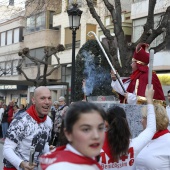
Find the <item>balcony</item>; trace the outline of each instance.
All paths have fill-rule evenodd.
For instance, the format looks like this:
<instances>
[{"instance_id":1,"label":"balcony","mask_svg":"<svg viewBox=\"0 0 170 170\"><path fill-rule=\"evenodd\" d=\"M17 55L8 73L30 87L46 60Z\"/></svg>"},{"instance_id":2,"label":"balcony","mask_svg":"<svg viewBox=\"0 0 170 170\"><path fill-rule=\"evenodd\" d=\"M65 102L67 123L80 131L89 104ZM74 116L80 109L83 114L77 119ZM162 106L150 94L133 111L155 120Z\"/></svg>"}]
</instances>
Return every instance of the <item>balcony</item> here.
<instances>
[{"instance_id":1,"label":"balcony","mask_svg":"<svg viewBox=\"0 0 170 170\"><path fill-rule=\"evenodd\" d=\"M31 66L29 67L23 67L23 71L26 73L27 77L31 79L35 79L37 74L37 66ZM0 77L0 81L3 80L18 80L22 81L26 80L24 76L22 75L6 75L8 76L4 76ZM61 68L59 68L55 70L51 75L47 77L47 79L54 80L56 80L60 82L61 78ZM48 71L49 71L55 66L50 65L48 67ZM40 69L41 71L41 76L43 73L43 64Z\"/></svg>"},{"instance_id":2,"label":"balcony","mask_svg":"<svg viewBox=\"0 0 170 170\"><path fill-rule=\"evenodd\" d=\"M1 56L5 55L9 55L11 53L18 53L20 50L21 49L24 47L24 43L23 42L19 42L19 43L12 44L3 46L0 47L0 54Z\"/></svg>"},{"instance_id":3,"label":"balcony","mask_svg":"<svg viewBox=\"0 0 170 170\"><path fill-rule=\"evenodd\" d=\"M26 35L24 35L24 43L25 47L27 47L31 49L38 48L46 46L57 46L60 42L60 31L57 30L46 29L39 31L30 33Z\"/></svg>"}]
</instances>

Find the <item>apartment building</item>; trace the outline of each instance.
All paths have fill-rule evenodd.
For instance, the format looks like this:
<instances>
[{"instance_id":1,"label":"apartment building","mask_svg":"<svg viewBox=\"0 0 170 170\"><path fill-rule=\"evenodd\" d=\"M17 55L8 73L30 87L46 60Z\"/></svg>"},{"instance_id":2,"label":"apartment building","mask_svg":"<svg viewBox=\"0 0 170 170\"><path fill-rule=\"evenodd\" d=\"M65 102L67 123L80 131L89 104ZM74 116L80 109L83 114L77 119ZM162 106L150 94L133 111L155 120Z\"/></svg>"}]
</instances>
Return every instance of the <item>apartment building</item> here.
<instances>
[{"instance_id":1,"label":"apartment building","mask_svg":"<svg viewBox=\"0 0 170 170\"><path fill-rule=\"evenodd\" d=\"M163 90L166 97L167 93L167 92L170 88L170 61L169 54L170 50L168 46L165 49L155 54L154 57L153 69L156 71L159 78L163 87ZM135 42L141 35L143 31L143 26L146 22L146 17L148 14L148 9L149 1L147 0L134 0L131 10L131 18L133 22L133 41ZM155 29L158 25L162 15L166 10L169 5L170 5L170 1L164 0L157 0L157 3L155 7L155 14L154 19ZM159 36L152 42L151 46L157 46L164 39L165 35L165 33L164 33Z\"/></svg>"},{"instance_id":2,"label":"apartment building","mask_svg":"<svg viewBox=\"0 0 170 170\"><path fill-rule=\"evenodd\" d=\"M52 26L53 15L55 6L51 6L44 8L42 7L39 11L35 10L37 4L30 4L29 1L26 1L26 5L24 2L25 11L19 12L14 15L9 10L10 17L6 20L2 19L0 25L0 76L0 89L1 93L0 96L0 100L5 100L7 104L11 100L15 101L18 104L22 103L25 104L30 102L30 93L34 91L33 84L30 82L26 81L25 77L17 72L16 67L21 58L18 56L18 52L25 47L28 47L30 50L30 55L34 57L35 56L41 59L44 55L44 47L56 47L60 42L60 31ZM62 85L61 80L61 70L60 68L56 70L49 76L47 78L51 85L50 88L52 90L52 94L53 100L56 100L57 96L61 95L61 91L65 91L62 93L66 93L66 84ZM37 66L32 62L28 59L26 59L22 68L29 78L35 78L37 73ZM49 60L49 70L54 67L51 60ZM15 2L9 2L12 3L12 8L14 12ZM7 7L3 6L3 9L9 9L9 4L5 6ZM43 64L41 67L41 72L43 75ZM18 9L18 5L16 8Z\"/></svg>"}]
</instances>

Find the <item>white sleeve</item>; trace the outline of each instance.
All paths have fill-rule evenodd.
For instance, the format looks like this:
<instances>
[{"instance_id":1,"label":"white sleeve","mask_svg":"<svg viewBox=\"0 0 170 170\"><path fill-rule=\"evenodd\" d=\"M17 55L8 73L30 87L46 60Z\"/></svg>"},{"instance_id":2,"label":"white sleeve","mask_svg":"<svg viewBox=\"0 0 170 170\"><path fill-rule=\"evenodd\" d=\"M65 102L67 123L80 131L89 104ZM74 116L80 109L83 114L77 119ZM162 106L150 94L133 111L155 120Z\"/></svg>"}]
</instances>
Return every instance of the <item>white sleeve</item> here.
<instances>
[{"instance_id":1,"label":"white sleeve","mask_svg":"<svg viewBox=\"0 0 170 170\"><path fill-rule=\"evenodd\" d=\"M156 120L155 116L154 107L152 104L148 104L147 107L147 126L145 130L139 134L139 136L133 139L132 140L131 144L134 149L136 155L137 157L137 155L145 146L152 138L156 131Z\"/></svg>"},{"instance_id":2,"label":"white sleeve","mask_svg":"<svg viewBox=\"0 0 170 170\"><path fill-rule=\"evenodd\" d=\"M124 92L118 80L114 81L111 82L111 87L117 92L122 95L124 95ZM125 89L128 87L125 87L121 79L120 80L122 83Z\"/></svg>"},{"instance_id":3,"label":"white sleeve","mask_svg":"<svg viewBox=\"0 0 170 170\"><path fill-rule=\"evenodd\" d=\"M137 102L137 98L136 94L130 93L128 93L127 103L130 104L136 104Z\"/></svg>"},{"instance_id":4,"label":"white sleeve","mask_svg":"<svg viewBox=\"0 0 170 170\"><path fill-rule=\"evenodd\" d=\"M14 167L15 165L16 170L17 168L18 170L21 163L23 160L18 157L15 153L14 151L17 146L17 144L8 138L6 138L5 141L3 148L3 154L4 158L8 160Z\"/></svg>"}]
</instances>

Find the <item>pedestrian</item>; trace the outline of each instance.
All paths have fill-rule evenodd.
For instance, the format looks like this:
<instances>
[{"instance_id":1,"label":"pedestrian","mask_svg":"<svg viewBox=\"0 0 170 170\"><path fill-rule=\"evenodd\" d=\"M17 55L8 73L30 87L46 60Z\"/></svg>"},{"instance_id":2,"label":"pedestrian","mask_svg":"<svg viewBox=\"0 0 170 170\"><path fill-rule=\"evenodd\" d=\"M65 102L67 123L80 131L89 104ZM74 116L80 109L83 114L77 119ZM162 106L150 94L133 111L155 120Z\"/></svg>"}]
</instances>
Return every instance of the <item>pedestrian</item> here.
<instances>
[{"instance_id":1,"label":"pedestrian","mask_svg":"<svg viewBox=\"0 0 170 170\"><path fill-rule=\"evenodd\" d=\"M136 170L170 170L170 133L168 129L167 129L169 121L166 111L166 109L162 106L158 104L155 104L154 106L156 117L156 132L153 137L151 141L141 150L136 159ZM143 127L145 130L147 123L146 109L145 107L143 113L142 111L143 121Z\"/></svg>"},{"instance_id":2,"label":"pedestrian","mask_svg":"<svg viewBox=\"0 0 170 170\"><path fill-rule=\"evenodd\" d=\"M168 128L170 131L170 90L168 90L167 95L168 103L166 107L167 114L169 118L169 123Z\"/></svg>"},{"instance_id":3,"label":"pedestrian","mask_svg":"<svg viewBox=\"0 0 170 170\"><path fill-rule=\"evenodd\" d=\"M2 127L2 123L1 125L2 122L2 119L4 111L3 104L4 103L0 102L0 139L1 137L3 141Z\"/></svg>"},{"instance_id":4,"label":"pedestrian","mask_svg":"<svg viewBox=\"0 0 170 170\"><path fill-rule=\"evenodd\" d=\"M16 103L13 107L13 117L12 120L18 112L20 110L18 105Z\"/></svg>"},{"instance_id":5,"label":"pedestrian","mask_svg":"<svg viewBox=\"0 0 170 170\"><path fill-rule=\"evenodd\" d=\"M126 92L124 92L112 70L111 73L112 81L111 85L113 89L114 90L119 93L119 95L121 103L123 103L125 102L129 104L146 104L145 91L146 86L148 83L148 75L149 69L147 65L149 64L149 53L145 51L147 49L149 45L147 44L142 44L138 44L138 45L133 55L131 67L132 67L132 73L129 78L122 78L122 83ZM155 102L160 103L163 105L165 104L165 99L161 84L155 72L153 72L152 75L152 82L154 91L155 91L153 99L158 100Z\"/></svg>"},{"instance_id":6,"label":"pedestrian","mask_svg":"<svg viewBox=\"0 0 170 170\"><path fill-rule=\"evenodd\" d=\"M55 170L53 169L60 170L87 170L102 170L98 162L94 158L99 155L104 141L104 130L105 112L92 103L84 102L74 102L69 108L66 114L64 121L64 129L65 135L69 143L65 146L62 146L57 148L50 153L43 155L40 159L40 163L42 170Z\"/></svg>"},{"instance_id":7,"label":"pedestrian","mask_svg":"<svg viewBox=\"0 0 170 170\"><path fill-rule=\"evenodd\" d=\"M6 140L5 139L8 127L8 112L7 105L5 104L3 104L4 111L2 115L2 134L3 136L2 141Z\"/></svg>"},{"instance_id":8,"label":"pedestrian","mask_svg":"<svg viewBox=\"0 0 170 170\"><path fill-rule=\"evenodd\" d=\"M56 113L59 107L60 106L58 101L54 101L53 106L52 108L51 106L51 114L52 120L54 123Z\"/></svg>"},{"instance_id":9,"label":"pedestrian","mask_svg":"<svg viewBox=\"0 0 170 170\"><path fill-rule=\"evenodd\" d=\"M43 153L45 153L49 151L49 145L48 143L50 139L52 127L52 122L48 115L49 112L51 107L52 102L51 101L51 95L50 91L47 87L43 86L39 86L41 87L36 88L32 100L33 105L28 108L23 116L19 118L14 119L11 123L8 129L6 136L5 142L3 147L4 165L4 170L28 170L26 169L33 170L37 170L38 168L37 167L39 163L39 156ZM33 152L31 159L33 158L33 160L30 160L30 153L33 149L32 153ZM29 161L33 162L33 164L29 164Z\"/></svg>"},{"instance_id":10,"label":"pedestrian","mask_svg":"<svg viewBox=\"0 0 170 170\"><path fill-rule=\"evenodd\" d=\"M25 112L25 110L26 110L24 105L22 104L19 105L19 111L18 109L17 113L14 114L14 118L15 118L19 116L21 117L23 114L21 114Z\"/></svg>"},{"instance_id":11,"label":"pedestrian","mask_svg":"<svg viewBox=\"0 0 170 170\"><path fill-rule=\"evenodd\" d=\"M53 127L53 131L52 142L51 140L52 145L56 146L59 145L59 141L60 143L59 139L60 129L61 131L62 120L64 119L66 112L68 108L68 106L67 106L65 101L65 97L61 96L59 98L59 106L57 110L56 110L54 122Z\"/></svg>"},{"instance_id":12,"label":"pedestrian","mask_svg":"<svg viewBox=\"0 0 170 170\"><path fill-rule=\"evenodd\" d=\"M10 126L10 122L11 123L13 119L13 115L14 109L13 108L14 104L13 101L10 101L8 107L8 123Z\"/></svg>"},{"instance_id":13,"label":"pedestrian","mask_svg":"<svg viewBox=\"0 0 170 170\"><path fill-rule=\"evenodd\" d=\"M147 110L148 108L147 115L147 126L145 130L139 134L140 135L133 139L131 139L131 135L129 127L124 109L118 106L111 107L106 113L107 117L108 125L108 129L106 133L105 141L100 155L100 163L103 168L103 170L134 170L135 168L135 162L136 157L139 153L149 142L152 138L156 130L155 113L154 114L153 99L154 91L152 86L149 90L146 86L145 96L146 94L147 104Z\"/></svg>"}]
</instances>

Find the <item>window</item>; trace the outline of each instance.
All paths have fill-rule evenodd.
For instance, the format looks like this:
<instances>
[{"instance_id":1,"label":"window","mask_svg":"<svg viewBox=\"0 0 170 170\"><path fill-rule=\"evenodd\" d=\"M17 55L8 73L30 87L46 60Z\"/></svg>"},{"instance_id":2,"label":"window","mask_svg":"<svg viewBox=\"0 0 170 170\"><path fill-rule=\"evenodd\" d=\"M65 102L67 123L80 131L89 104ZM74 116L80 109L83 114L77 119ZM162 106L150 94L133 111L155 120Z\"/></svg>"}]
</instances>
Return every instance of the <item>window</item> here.
<instances>
[{"instance_id":1,"label":"window","mask_svg":"<svg viewBox=\"0 0 170 170\"><path fill-rule=\"evenodd\" d=\"M5 70L5 62L1 62L0 65L0 76L3 75L3 74Z\"/></svg>"},{"instance_id":2,"label":"window","mask_svg":"<svg viewBox=\"0 0 170 170\"><path fill-rule=\"evenodd\" d=\"M9 5L14 6L14 0L9 0Z\"/></svg>"},{"instance_id":3,"label":"window","mask_svg":"<svg viewBox=\"0 0 170 170\"><path fill-rule=\"evenodd\" d=\"M41 13L35 16L35 27L36 31L40 30L45 29L45 13Z\"/></svg>"},{"instance_id":4,"label":"window","mask_svg":"<svg viewBox=\"0 0 170 170\"><path fill-rule=\"evenodd\" d=\"M46 28L45 21L45 14L44 12L42 13L37 14L34 16L28 17L26 23L26 30L28 33L31 32L38 31Z\"/></svg>"},{"instance_id":5,"label":"window","mask_svg":"<svg viewBox=\"0 0 170 170\"><path fill-rule=\"evenodd\" d=\"M6 64L6 75L11 75L12 71L12 62L11 61L7 61Z\"/></svg>"},{"instance_id":6,"label":"window","mask_svg":"<svg viewBox=\"0 0 170 170\"><path fill-rule=\"evenodd\" d=\"M18 65L18 61L20 60L14 60L13 62L12 73L13 75L17 75L18 73L16 68Z\"/></svg>"},{"instance_id":7,"label":"window","mask_svg":"<svg viewBox=\"0 0 170 170\"><path fill-rule=\"evenodd\" d=\"M55 12L53 11L49 11L49 29L53 29L53 16Z\"/></svg>"},{"instance_id":8,"label":"window","mask_svg":"<svg viewBox=\"0 0 170 170\"><path fill-rule=\"evenodd\" d=\"M4 33L1 33L1 46L5 46L6 44L6 32L2 32Z\"/></svg>"},{"instance_id":9,"label":"window","mask_svg":"<svg viewBox=\"0 0 170 170\"><path fill-rule=\"evenodd\" d=\"M110 17L106 17L105 22L106 26L110 25Z\"/></svg>"},{"instance_id":10,"label":"window","mask_svg":"<svg viewBox=\"0 0 170 170\"><path fill-rule=\"evenodd\" d=\"M10 31L7 31L7 45L13 44L12 43L12 30L8 30Z\"/></svg>"},{"instance_id":11,"label":"window","mask_svg":"<svg viewBox=\"0 0 170 170\"><path fill-rule=\"evenodd\" d=\"M19 28L15 28L17 29L14 29L14 43L18 43L19 41L19 37L20 37L19 33L19 31L20 33Z\"/></svg>"},{"instance_id":12,"label":"window","mask_svg":"<svg viewBox=\"0 0 170 170\"><path fill-rule=\"evenodd\" d=\"M30 56L35 57L41 60L44 56L45 55L44 52L44 48L36 48L38 49L34 49L30 50ZM31 65L35 65L35 63L30 60L31 59L26 58L26 63L25 61L26 65L26 66ZM51 62L49 59L48 63L50 64Z\"/></svg>"}]
</instances>

